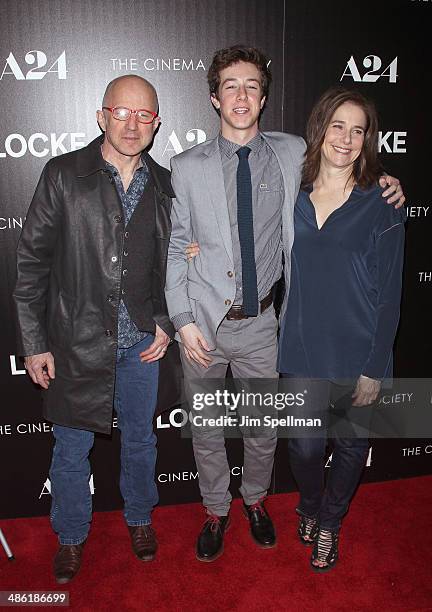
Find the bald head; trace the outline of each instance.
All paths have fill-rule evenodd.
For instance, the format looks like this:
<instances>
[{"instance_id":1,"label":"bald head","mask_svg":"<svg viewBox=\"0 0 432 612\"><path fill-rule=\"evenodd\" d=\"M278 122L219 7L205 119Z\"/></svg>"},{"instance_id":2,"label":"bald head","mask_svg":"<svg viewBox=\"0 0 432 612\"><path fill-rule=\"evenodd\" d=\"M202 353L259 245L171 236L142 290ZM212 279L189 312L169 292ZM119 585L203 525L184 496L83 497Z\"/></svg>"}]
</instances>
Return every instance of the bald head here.
<instances>
[{"instance_id":1,"label":"bald head","mask_svg":"<svg viewBox=\"0 0 432 612\"><path fill-rule=\"evenodd\" d=\"M110 107L119 105L118 101L131 95L141 95L151 102L151 107L146 110L152 110L157 113L158 111L158 100L156 91L152 84L141 76L135 75L123 75L112 80L107 86L103 97L102 106Z\"/></svg>"}]
</instances>

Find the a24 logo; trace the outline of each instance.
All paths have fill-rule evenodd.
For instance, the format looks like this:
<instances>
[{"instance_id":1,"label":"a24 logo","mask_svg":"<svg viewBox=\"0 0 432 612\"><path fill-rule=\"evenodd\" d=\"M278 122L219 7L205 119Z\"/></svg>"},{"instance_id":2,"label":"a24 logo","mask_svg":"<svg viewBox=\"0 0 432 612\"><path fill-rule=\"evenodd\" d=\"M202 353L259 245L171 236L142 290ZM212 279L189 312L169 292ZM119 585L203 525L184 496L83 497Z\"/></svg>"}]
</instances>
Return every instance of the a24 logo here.
<instances>
[{"instance_id":1,"label":"a24 logo","mask_svg":"<svg viewBox=\"0 0 432 612\"><path fill-rule=\"evenodd\" d=\"M395 57L385 69L381 73L382 63L381 58L375 55L369 55L364 58L362 63L364 68L368 68L370 69L361 76L359 69L353 56L351 56L340 79L341 82L344 78L351 78L356 82L366 82L371 83L376 81L381 78L388 78L389 83L396 83L397 77L397 57Z\"/></svg>"},{"instance_id":2,"label":"a24 logo","mask_svg":"<svg viewBox=\"0 0 432 612\"><path fill-rule=\"evenodd\" d=\"M66 53L64 50L59 57L45 70L41 70L48 65L48 57L43 51L37 50L32 50L27 52L24 58L26 64L33 67L27 70L25 75L17 60L12 52L8 55L2 72L0 76L0 81L7 75L13 75L18 80L39 80L45 77L49 73L56 73L59 79L66 79L67 72L66 63Z\"/></svg>"}]
</instances>

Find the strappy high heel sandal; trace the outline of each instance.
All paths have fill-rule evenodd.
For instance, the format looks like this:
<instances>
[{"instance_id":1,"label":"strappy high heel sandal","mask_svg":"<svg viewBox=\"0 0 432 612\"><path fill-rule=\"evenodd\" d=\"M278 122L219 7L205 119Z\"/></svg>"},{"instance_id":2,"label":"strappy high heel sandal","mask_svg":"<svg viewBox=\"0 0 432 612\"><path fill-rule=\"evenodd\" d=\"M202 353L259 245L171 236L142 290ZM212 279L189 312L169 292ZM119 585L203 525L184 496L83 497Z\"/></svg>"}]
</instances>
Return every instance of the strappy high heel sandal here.
<instances>
[{"instance_id":1,"label":"strappy high heel sandal","mask_svg":"<svg viewBox=\"0 0 432 612\"><path fill-rule=\"evenodd\" d=\"M310 546L313 545L318 535L319 530L319 526L318 522L316 518L312 518L301 515L297 532L301 543L306 546Z\"/></svg>"},{"instance_id":2,"label":"strappy high heel sandal","mask_svg":"<svg viewBox=\"0 0 432 612\"><path fill-rule=\"evenodd\" d=\"M313 571L322 573L328 571L334 567L338 559L338 549L339 533L324 529L319 529L318 537L315 541L310 563ZM318 561L326 564L322 566L315 565L313 561Z\"/></svg>"}]
</instances>

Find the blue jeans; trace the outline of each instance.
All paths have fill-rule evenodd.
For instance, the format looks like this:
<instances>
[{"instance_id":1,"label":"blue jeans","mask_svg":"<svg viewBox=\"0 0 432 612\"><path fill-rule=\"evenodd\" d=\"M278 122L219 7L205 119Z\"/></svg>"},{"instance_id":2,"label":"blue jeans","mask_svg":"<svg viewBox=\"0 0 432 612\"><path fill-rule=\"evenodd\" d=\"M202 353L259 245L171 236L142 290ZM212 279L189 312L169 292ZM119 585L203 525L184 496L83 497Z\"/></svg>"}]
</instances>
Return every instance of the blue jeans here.
<instances>
[{"instance_id":1,"label":"blue jeans","mask_svg":"<svg viewBox=\"0 0 432 612\"><path fill-rule=\"evenodd\" d=\"M308 400L296 416L319 418L324 425L324 431L317 432L314 437L291 437L288 442L290 466L300 492L300 501L297 510L298 514L317 518L321 528L338 532L343 517L347 511L352 497L357 487L367 459L369 444L367 433L371 417L372 406L352 407L352 396L353 386L341 386L326 380L316 380L312 381L292 379L293 393L308 388ZM326 483L324 476L324 464L328 439L325 433L330 430L330 441L333 446L333 454Z\"/></svg>"},{"instance_id":2,"label":"blue jeans","mask_svg":"<svg viewBox=\"0 0 432 612\"><path fill-rule=\"evenodd\" d=\"M156 455L156 437L153 431L153 420L157 399L159 363L141 363L139 353L148 348L155 338L149 334L145 339L128 349L118 349L116 366L114 406L118 416L118 426L121 432L121 461L120 488L124 501L124 516L127 524L133 526L151 524L151 511L159 499L154 478ZM51 514L51 522L61 544L79 544L87 538L90 526L92 511L92 503L89 485L90 471L89 454L94 442L94 433L89 431L54 425L53 430L55 441L50 472L52 501Z\"/></svg>"}]
</instances>

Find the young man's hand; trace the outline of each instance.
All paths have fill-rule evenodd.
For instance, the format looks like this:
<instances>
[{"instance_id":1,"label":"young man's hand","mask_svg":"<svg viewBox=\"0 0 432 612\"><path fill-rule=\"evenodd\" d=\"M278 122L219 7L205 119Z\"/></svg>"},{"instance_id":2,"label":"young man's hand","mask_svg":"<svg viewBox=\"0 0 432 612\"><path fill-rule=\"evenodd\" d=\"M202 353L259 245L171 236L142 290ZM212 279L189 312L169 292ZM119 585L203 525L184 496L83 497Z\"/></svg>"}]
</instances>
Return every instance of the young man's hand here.
<instances>
[{"instance_id":1,"label":"young man's hand","mask_svg":"<svg viewBox=\"0 0 432 612\"><path fill-rule=\"evenodd\" d=\"M384 190L387 186L388 188L383 192L382 197L387 199L387 204L394 204L396 209L402 207L406 200L399 179L388 175L380 176L379 183Z\"/></svg>"},{"instance_id":2,"label":"young man's hand","mask_svg":"<svg viewBox=\"0 0 432 612\"><path fill-rule=\"evenodd\" d=\"M209 351L210 349L208 344L201 331L195 323L190 323L180 328L179 332L185 353L187 358L194 361L207 369L212 360L204 351Z\"/></svg>"}]
</instances>

